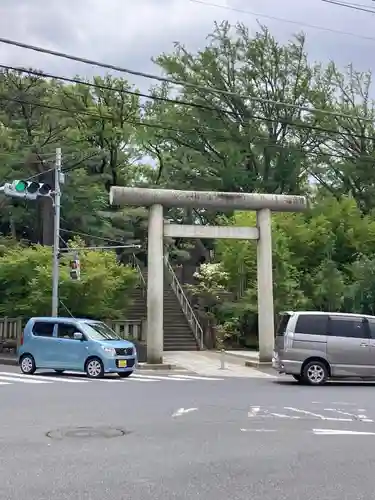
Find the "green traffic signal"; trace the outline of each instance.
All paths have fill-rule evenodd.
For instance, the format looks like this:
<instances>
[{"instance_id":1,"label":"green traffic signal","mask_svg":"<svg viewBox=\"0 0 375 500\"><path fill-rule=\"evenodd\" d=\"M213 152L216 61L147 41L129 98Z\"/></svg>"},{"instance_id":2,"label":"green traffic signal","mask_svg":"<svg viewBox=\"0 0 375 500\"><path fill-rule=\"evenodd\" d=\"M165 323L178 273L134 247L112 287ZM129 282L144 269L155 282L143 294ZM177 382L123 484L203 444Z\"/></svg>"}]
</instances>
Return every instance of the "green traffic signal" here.
<instances>
[{"instance_id":1,"label":"green traffic signal","mask_svg":"<svg viewBox=\"0 0 375 500\"><path fill-rule=\"evenodd\" d=\"M15 190L18 192L23 192L25 191L27 187L27 183L24 181L18 181L16 185L15 186Z\"/></svg>"}]
</instances>

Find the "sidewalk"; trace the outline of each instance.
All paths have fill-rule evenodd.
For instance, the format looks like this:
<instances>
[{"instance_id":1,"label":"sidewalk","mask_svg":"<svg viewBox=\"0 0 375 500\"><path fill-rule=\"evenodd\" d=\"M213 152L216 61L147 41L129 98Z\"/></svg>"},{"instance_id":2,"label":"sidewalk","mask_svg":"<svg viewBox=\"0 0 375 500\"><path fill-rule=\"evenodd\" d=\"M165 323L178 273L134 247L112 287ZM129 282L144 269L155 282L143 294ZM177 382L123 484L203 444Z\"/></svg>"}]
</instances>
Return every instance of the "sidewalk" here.
<instances>
[{"instance_id":1,"label":"sidewalk","mask_svg":"<svg viewBox=\"0 0 375 500\"><path fill-rule=\"evenodd\" d=\"M2 351L4 352L0 352L0 364L7 365L13 365L17 366L18 364L17 358L15 353L14 352Z\"/></svg>"},{"instance_id":2,"label":"sidewalk","mask_svg":"<svg viewBox=\"0 0 375 500\"><path fill-rule=\"evenodd\" d=\"M164 362L172 364L195 372L201 375L221 377L266 378L274 378L274 376L261 371L249 366L245 366L246 360L244 355L240 356L229 354L224 354L224 365L225 369L221 369L222 354L217 351L187 351L169 352L164 352Z\"/></svg>"},{"instance_id":3,"label":"sidewalk","mask_svg":"<svg viewBox=\"0 0 375 500\"><path fill-rule=\"evenodd\" d=\"M272 363L259 363L259 351L241 350L229 350L225 351L226 355L232 358L235 358L241 361L245 366L252 367L270 366Z\"/></svg>"}]
</instances>

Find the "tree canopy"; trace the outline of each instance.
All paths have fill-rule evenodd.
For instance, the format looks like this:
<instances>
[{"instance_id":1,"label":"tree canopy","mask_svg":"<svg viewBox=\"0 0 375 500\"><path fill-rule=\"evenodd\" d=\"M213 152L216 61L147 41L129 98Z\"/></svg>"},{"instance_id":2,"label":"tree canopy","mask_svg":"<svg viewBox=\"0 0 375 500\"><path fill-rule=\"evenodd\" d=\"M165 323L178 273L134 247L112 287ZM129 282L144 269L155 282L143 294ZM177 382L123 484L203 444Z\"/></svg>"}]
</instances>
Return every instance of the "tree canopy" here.
<instances>
[{"instance_id":1,"label":"tree canopy","mask_svg":"<svg viewBox=\"0 0 375 500\"><path fill-rule=\"evenodd\" d=\"M62 237L66 240L79 234L88 245L141 244L140 255L145 257L147 245L147 210L108 207L108 191L112 185L291 194L302 194L309 197L313 206L307 214L281 214L274 216L275 299L276 309L294 306L373 312L375 296L375 228L374 224L375 196L374 102L371 97L372 75L348 67L344 72L332 62L326 65L309 62L304 34L298 34L283 45L262 25L254 36L245 25L215 24L204 49L194 53L178 42L170 53L155 55L154 63L172 83L162 81L143 94L123 76L103 75L92 78L55 78L34 68L0 70L0 175L3 181L33 177L50 182L56 147L61 147L66 178L62 199ZM28 304L45 309L50 249L41 246L52 244L52 206L47 198L34 203L2 197L0 201L0 233L14 242L0 259L0 287L13 282L12 289L26 315ZM255 253L251 242L206 242L221 266L233 295L232 305L247 304L246 315L255 309ZM104 266L109 266L108 287L113 279L119 288L121 278L131 287L131 279L117 262L126 262L126 251L117 261L114 254L85 254L90 270L87 280L78 285L88 297L84 307L88 314L96 310L97 298L91 288ZM253 224L254 214L172 209L165 213L169 220L192 223ZM175 257L188 254L193 242L167 241ZM4 292L0 314L16 314L14 300ZM112 296L113 311L105 300L102 313L116 315L115 309L124 307ZM29 299L23 287L32 281L38 291ZM74 284L62 284L65 300L69 302ZM15 273L17 266L21 269L19 281Z\"/></svg>"}]
</instances>

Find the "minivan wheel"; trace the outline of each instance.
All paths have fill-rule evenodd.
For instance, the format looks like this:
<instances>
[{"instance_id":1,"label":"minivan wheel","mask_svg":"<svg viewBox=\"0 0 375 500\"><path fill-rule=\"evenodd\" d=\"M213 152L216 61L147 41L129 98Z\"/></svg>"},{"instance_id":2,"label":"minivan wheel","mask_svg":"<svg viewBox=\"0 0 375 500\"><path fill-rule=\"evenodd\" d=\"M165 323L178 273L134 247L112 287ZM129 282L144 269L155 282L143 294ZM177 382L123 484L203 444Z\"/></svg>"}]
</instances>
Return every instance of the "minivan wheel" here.
<instances>
[{"instance_id":1,"label":"minivan wheel","mask_svg":"<svg viewBox=\"0 0 375 500\"><path fill-rule=\"evenodd\" d=\"M34 360L33 356L29 354L25 354L21 359L20 362L20 366L22 373L29 375L33 375L36 370L35 360Z\"/></svg>"},{"instance_id":2,"label":"minivan wheel","mask_svg":"<svg viewBox=\"0 0 375 500\"><path fill-rule=\"evenodd\" d=\"M96 358L90 358L86 363L85 369L86 373L89 378L97 378L95 379L102 378L104 375L104 367L102 362L99 358L95 357Z\"/></svg>"},{"instance_id":3,"label":"minivan wheel","mask_svg":"<svg viewBox=\"0 0 375 500\"><path fill-rule=\"evenodd\" d=\"M315 361L309 361L303 369L302 380L311 385L322 385L328 380L329 374L327 367L323 362L317 360Z\"/></svg>"}]
</instances>

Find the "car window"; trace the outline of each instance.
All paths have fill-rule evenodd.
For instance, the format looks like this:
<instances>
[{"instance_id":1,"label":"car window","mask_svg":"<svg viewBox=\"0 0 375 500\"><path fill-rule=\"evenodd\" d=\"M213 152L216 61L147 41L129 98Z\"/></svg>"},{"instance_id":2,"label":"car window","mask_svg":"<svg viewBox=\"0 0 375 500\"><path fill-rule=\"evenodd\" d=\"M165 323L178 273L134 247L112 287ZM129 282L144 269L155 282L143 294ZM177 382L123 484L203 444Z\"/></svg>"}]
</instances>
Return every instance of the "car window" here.
<instances>
[{"instance_id":1,"label":"car window","mask_svg":"<svg viewBox=\"0 0 375 500\"><path fill-rule=\"evenodd\" d=\"M77 327L74 325L66 323L59 323L58 325L57 336L60 338L70 339L74 340L74 333L79 331Z\"/></svg>"},{"instance_id":2,"label":"car window","mask_svg":"<svg viewBox=\"0 0 375 500\"><path fill-rule=\"evenodd\" d=\"M375 339L375 319L369 319L369 326L370 334L371 338Z\"/></svg>"},{"instance_id":3,"label":"car window","mask_svg":"<svg viewBox=\"0 0 375 500\"><path fill-rule=\"evenodd\" d=\"M52 322L44 322L39 321L35 322L33 327L32 332L34 336L48 337L52 337L53 335L54 327L54 323Z\"/></svg>"},{"instance_id":4,"label":"car window","mask_svg":"<svg viewBox=\"0 0 375 500\"><path fill-rule=\"evenodd\" d=\"M315 314L317 315L309 314L301 314L298 318L295 330L296 333L308 334L311 335L327 335L328 316L324 314Z\"/></svg>"},{"instance_id":5,"label":"car window","mask_svg":"<svg viewBox=\"0 0 375 500\"><path fill-rule=\"evenodd\" d=\"M341 337L356 338L368 338L368 332L364 318L359 317L355 318L351 317L343 317L331 316L329 322L329 331L331 336Z\"/></svg>"},{"instance_id":6,"label":"car window","mask_svg":"<svg viewBox=\"0 0 375 500\"><path fill-rule=\"evenodd\" d=\"M285 314L280 315L279 323L276 332L276 336L284 336L291 315L287 313L283 313Z\"/></svg>"},{"instance_id":7,"label":"car window","mask_svg":"<svg viewBox=\"0 0 375 500\"><path fill-rule=\"evenodd\" d=\"M101 322L86 322L81 324L84 331L90 339L102 341L123 340L111 329L105 324Z\"/></svg>"}]
</instances>

